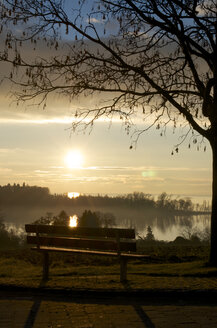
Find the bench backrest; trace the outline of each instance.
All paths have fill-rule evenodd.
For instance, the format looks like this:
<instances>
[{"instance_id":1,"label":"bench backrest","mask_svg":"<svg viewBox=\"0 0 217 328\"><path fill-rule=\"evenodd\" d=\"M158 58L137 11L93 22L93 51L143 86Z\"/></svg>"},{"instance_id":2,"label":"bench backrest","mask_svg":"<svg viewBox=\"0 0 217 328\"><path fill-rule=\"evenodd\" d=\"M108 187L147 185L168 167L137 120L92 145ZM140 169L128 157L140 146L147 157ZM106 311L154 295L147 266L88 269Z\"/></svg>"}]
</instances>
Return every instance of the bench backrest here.
<instances>
[{"instance_id":1,"label":"bench backrest","mask_svg":"<svg viewBox=\"0 0 217 328\"><path fill-rule=\"evenodd\" d=\"M36 245L39 249L41 245L42 246L46 246L68 248L88 249L93 250L116 251L117 253L126 252L136 252L135 229L104 228L76 227L61 226L28 224L24 226L27 233L27 243Z\"/></svg>"}]
</instances>

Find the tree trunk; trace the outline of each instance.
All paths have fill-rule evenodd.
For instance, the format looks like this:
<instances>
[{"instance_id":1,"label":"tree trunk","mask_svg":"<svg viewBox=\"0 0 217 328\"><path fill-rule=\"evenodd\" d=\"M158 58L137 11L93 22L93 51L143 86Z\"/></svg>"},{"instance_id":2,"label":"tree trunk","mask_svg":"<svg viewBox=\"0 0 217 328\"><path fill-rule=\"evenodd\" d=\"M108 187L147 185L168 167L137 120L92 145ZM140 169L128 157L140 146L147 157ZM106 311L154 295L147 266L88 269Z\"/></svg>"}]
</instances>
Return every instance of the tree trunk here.
<instances>
[{"instance_id":1,"label":"tree trunk","mask_svg":"<svg viewBox=\"0 0 217 328\"><path fill-rule=\"evenodd\" d=\"M210 142L213 154L212 179L213 177L212 184L212 201L211 226L211 241L210 256L209 261L211 265L216 266L217 266L217 138L215 135L213 139Z\"/></svg>"}]
</instances>

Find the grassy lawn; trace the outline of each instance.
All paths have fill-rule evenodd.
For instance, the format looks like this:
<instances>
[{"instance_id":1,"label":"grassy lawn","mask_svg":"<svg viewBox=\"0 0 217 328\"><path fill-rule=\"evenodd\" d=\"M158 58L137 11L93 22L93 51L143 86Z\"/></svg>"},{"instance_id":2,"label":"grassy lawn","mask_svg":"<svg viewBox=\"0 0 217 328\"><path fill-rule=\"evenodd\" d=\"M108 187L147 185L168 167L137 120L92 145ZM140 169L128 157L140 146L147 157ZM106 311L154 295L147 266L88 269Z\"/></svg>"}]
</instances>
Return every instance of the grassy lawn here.
<instances>
[{"instance_id":1,"label":"grassy lawn","mask_svg":"<svg viewBox=\"0 0 217 328\"><path fill-rule=\"evenodd\" d=\"M195 290L204 289L217 290L217 269L206 266L205 261L199 260L190 262L174 263L153 263L131 262L128 265L128 284L123 284L119 282L119 264L115 261L93 259L94 258L81 259L65 260L54 256L51 260L50 271L50 278L44 286L44 288L67 289L95 289L100 290L107 289L111 290L140 289L159 289L163 290L180 289L184 290L188 289ZM22 253L16 252L9 253L5 252L0 255L0 285L20 286L29 287L37 287L42 286L41 276L42 270L40 254L29 250Z\"/></svg>"}]
</instances>

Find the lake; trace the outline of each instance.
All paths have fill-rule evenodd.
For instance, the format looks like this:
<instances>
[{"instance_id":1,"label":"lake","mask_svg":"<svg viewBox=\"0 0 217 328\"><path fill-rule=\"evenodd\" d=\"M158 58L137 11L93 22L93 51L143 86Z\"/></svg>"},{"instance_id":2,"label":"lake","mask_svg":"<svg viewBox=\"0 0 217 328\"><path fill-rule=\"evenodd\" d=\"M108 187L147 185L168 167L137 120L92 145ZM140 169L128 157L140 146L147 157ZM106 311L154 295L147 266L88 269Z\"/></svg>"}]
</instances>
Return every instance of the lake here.
<instances>
[{"instance_id":1,"label":"lake","mask_svg":"<svg viewBox=\"0 0 217 328\"><path fill-rule=\"evenodd\" d=\"M155 239L168 241L172 241L179 235L185 235L186 237L196 231L202 232L210 227L210 214L186 216L160 215L149 211L118 208L94 208L90 207L90 211L99 211L103 213L112 213L115 215L117 227L135 228L137 233L141 237L145 237L147 231L147 227L150 226L155 237ZM40 208L36 207L32 208L28 207L18 207L6 208L1 211L5 223L9 229L12 228L19 232L22 232L26 223L31 223L41 217L46 215L47 212L53 213L53 215L57 215L63 209L57 206L58 207L46 208ZM85 209L81 208L69 207L64 209L68 215L81 215Z\"/></svg>"},{"instance_id":2,"label":"lake","mask_svg":"<svg viewBox=\"0 0 217 328\"><path fill-rule=\"evenodd\" d=\"M140 224L136 225L135 226L139 236L145 237L147 230L147 226L150 225L152 229L155 239L159 240L170 241L174 240L178 236L182 236L188 238L194 233L198 234L202 233L203 236L204 231L210 231L210 215L206 214L206 215L179 216L169 217L171 218L165 217L158 217L154 218L150 224L147 224L145 228Z\"/></svg>"}]
</instances>

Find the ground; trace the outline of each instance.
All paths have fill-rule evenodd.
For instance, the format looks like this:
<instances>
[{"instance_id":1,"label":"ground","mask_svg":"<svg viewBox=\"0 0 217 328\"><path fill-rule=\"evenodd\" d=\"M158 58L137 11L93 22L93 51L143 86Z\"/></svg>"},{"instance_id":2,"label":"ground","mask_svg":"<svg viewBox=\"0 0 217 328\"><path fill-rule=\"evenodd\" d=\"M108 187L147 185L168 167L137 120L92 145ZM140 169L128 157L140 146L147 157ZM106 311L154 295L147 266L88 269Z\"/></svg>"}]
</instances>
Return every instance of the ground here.
<instances>
[{"instance_id":1,"label":"ground","mask_svg":"<svg viewBox=\"0 0 217 328\"><path fill-rule=\"evenodd\" d=\"M5 290L1 292L0 301L0 327L5 328L73 328L141 328L145 327L154 328L170 328L187 327L192 328L196 327L213 328L217 326L217 302L206 294L200 293L196 296L188 293L182 294L177 293L153 294L152 295L144 293L136 296L128 294L124 298L122 294L112 293L106 297L93 292L89 293L86 291L80 294L80 296L62 292L54 293L50 292L42 293L25 290L7 291Z\"/></svg>"},{"instance_id":2,"label":"ground","mask_svg":"<svg viewBox=\"0 0 217 328\"><path fill-rule=\"evenodd\" d=\"M217 269L207 266L204 261L197 261L177 263L129 263L128 272L128 280L125 284L120 283L119 268L118 263L96 264L92 262L87 264L71 263L53 259L50 268L50 277L48 281L42 281L42 267L40 261L31 253L27 260L27 254L24 261L20 255L9 257L8 253L0 258L0 328L7 328L122 328L158 328L193 327L212 328L217 327Z\"/></svg>"}]
</instances>

